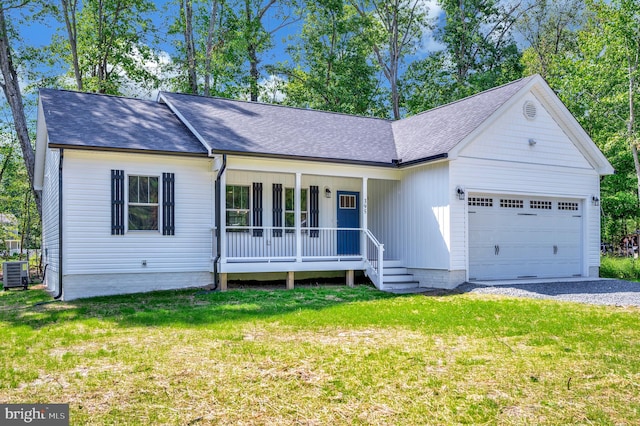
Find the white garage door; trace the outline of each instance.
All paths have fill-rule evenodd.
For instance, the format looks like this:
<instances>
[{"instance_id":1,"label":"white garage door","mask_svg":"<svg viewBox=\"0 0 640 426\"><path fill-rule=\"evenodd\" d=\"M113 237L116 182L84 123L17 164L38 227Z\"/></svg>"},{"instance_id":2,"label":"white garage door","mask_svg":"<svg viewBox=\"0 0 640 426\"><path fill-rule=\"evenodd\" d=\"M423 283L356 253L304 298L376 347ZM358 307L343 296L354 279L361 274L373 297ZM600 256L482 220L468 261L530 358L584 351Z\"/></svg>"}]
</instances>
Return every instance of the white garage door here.
<instances>
[{"instance_id":1,"label":"white garage door","mask_svg":"<svg viewBox=\"0 0 640 426\"><path fill-rule=\"evenodd\" d=\"M474 280L489 280L523 278L569 277L582 275L582 229L583 223L582 204L579 200L494 195L472 194L468 197L469 237L469 279Z\"/></svg>"}]
</instances>

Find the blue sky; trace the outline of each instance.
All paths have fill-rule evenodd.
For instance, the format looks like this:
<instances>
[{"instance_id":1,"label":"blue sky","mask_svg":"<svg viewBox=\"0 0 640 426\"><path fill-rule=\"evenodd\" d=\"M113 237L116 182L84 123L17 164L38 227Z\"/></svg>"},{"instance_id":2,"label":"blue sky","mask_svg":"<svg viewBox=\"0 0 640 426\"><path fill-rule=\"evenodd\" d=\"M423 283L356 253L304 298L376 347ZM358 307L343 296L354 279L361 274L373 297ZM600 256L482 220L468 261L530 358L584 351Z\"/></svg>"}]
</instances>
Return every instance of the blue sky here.
<instances>
[{"instance_id":1,"label":"blue sky","mask_svg":"<svg viewBox=\"0 0 640 426\"><path fill-rule=\"evenodd\" d=\"M50 43L52 36L57 30L62 36L66 36L66 31L62 22L58 22L52 18L47 18L44 22L31 24L27 27L19 28L19 32L25 40L25 45L41 47ZM283 28L274 34L274 47L262 55L262 65L289 60L286 50L288 36L298 32L303 22L299 21L293 24ZM171 19L171 12L178 13L178 5L172 3L168 0L155 1L157 11L152 14L152 19L161 36L165 33ZM430 52L442 49L434 40L430 32L423 38L422 45L415 57L423 56ZM421 0L426 2L431 19L438 19L442 23L443 13L435 0ZM169 54L174 53L170 40L166 39L153 47ZM38 69L49 75L61 74L67 72L67 69ZM268 14L265 24L267 29L277 26L279 22L275 20L269 20ZM19 11L11 11L13 22L19 22L16 13L25 13L24 8ZM155 94L130 93L131 96L155 96ZM271 76L263 75L264 81L268 80ZM168 62L169 56L164 54L164 60ZM43 64L43 68L50 66Z\"/></svg>"}]
</instances>

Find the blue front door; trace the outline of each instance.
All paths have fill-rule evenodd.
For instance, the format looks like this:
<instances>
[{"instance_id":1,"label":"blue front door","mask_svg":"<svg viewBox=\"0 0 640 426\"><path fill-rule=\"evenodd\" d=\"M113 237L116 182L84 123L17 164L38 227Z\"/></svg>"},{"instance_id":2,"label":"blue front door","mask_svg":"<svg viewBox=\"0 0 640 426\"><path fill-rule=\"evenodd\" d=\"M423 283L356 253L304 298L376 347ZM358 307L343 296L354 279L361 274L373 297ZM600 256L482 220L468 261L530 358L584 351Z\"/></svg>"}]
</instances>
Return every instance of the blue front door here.
<instances>
[{"instance_id":1,"label":"blue front door","mask_svg":"<svg viewBox=\"0 0 640 426\"><path fill-rule=\"evenodd\" d=\"M360 228L360 213L359 192L337 191L337 228ZM360 255L360 232L357 230L338 230L337 235L337 251L339 255Z\"/></svg>"}]
</instances>

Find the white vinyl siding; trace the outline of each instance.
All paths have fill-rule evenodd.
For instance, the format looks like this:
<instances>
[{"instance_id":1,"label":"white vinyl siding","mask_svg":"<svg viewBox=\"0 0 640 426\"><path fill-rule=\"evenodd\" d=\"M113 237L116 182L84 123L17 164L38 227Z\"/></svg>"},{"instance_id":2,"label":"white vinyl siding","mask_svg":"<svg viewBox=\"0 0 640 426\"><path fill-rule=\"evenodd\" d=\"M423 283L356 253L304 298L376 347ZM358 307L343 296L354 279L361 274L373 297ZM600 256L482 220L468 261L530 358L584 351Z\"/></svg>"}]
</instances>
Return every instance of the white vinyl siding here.
<instances>
[{"instance_id":1,"label":"white vinyl siding","mask_svg":"<svg viewBox=\"0 0 640 426\"><path fill-rule=\"evenodd\" d=\"M59 257L59 190L59 166L60 152L57 150L47 149L46 153L42 205L42 228L43 228L42 241L43 263L47 266L46 281L47 288L51 291L57 291L58 285Z\"/></svg>"},{"instance_id":2,"label":"white vinyl siding","mask_svg":"<svg viewBox=\"0 0 640 426\"><path fill-rule=\"evenodd\" d=\"M532 94L528 94L523 99L519 100L478 137L462 150L458 155L469 158L488 159L498 162L509 163L527 163L541 165L559 166L569 168L592 169L590 164L546 110ZM537 114L535 120L527 120L522 112L525 99L536 105Z\"/></svg>"},{"instance_id":3,"label":"white vinyl siding","mask_svg":"<svg viewBox=\"0 0 640 426\"><path fill-rule=\"evenodd\" d=\"M369 226L373 233L385 246L385 258L401 260L404 266L409 268L449 270L450 229L449 222L448 164L444 162L413 167L405 170L401 181L369 180Z\"/></svg>"},{"instance_id":4,"label":"white vinyl siding","mask_svg":"<svg viewBox=\"0 0 640 426\"><path fill-rule=\"evenodd\" d=\"M108 153L66 150L64 160L65 274L184 272L210 271L212 250L212 225L213 221L211 160L152 155ZM125 170L128 175L161 176L163 172L175 172L175 236L164 236L159 232L130 232L124 235L111 235L110 200L110 172L113 168Z\"/></svg>"},{"instance_id":5,"label":"white vinyl siding","mask_svg":"<svg viewBox=\"0 0 640 426\"><path fill-rule=\"evenodd\" d=\"M368 182L368 224L369 228L379 241L384 244L384 255L386 259L401 260L404 255L402 248L403 238L401 238L402 223L398 216L398 211L402 198L400 181L371 179Z\"/></svg>"}]
</instances>

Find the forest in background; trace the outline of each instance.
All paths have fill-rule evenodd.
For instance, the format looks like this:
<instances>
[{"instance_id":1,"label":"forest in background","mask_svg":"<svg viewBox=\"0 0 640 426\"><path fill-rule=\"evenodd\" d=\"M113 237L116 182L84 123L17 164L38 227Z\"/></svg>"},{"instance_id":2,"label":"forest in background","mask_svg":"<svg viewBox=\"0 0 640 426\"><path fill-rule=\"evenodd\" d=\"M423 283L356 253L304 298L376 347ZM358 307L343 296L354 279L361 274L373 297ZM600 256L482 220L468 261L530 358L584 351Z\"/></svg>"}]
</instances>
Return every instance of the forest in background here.
<instances>
[{"instance_id":1,"label":"forest in background","mask_svg":"<svg viewBox=\"0 0 640 426\"><path fill-rule=\"evenodd\" d=\"M513 0L169 0L156 2L145 0L0 0L0 84L3 96L0 118L0 240L19 238L24 248L40 246L40 194L32 189L34 158L36 96L39 86L138 97L152 97L160 90L256 101L392 119L406 117L534 73L541 74L612 163L617 174L602 178L602 240L613 244L639 227L640 169L635 101L638 91L638 67L640 60L640 3L634 0ZM30 32L43 27L53 33L47 43L34 43Z\"/></svg>"}]
</instances>

